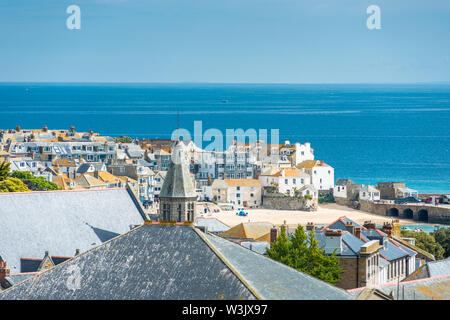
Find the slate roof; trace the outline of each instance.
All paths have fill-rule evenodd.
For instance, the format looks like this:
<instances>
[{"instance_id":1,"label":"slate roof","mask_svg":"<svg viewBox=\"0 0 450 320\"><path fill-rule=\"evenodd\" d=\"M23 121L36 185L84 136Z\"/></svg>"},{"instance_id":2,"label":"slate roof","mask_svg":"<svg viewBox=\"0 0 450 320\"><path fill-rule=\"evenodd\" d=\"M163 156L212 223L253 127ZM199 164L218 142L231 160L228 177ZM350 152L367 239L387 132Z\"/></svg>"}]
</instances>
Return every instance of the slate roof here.
<instances>
[{"instance_id":1,"label":"slate roof","mask_svg":"<svg viewBox=\"0 0 450 320\"><path fill-rule=\"evenodd\" d=\"M450 300L450 274L445 276L441 276L430 278L409 281L378 286L375 288L389 295L393 294L394 300ZM358 296L364 288L350 289L348 292L353 296Z\"/></svg>"},{"instance_id":2,"label":"slate roof","mask_svg":"<svg viewBox=\"0 0 450 320\"><path fill-rule=\"evenodd\" d=\"M423 279L431 277L437 277L450 275L450 259L448 258L444 260L433 261L429 262L423 265L405 280L412 280Z\"/></svg>"},{"instance_id":3,"label":"slate roof","mask_svg":"<svg viewBox=\"0 0 450 320\"><path fill-rule=\"evenodd\" d=\"M130 225L138 225L143 223L145 215L137 208L126 189L98 189L96 190L64 191L32 192L22 193L6 193L0 194L0 214L2 221L0 228L0 255L8 264L12 273L20 273L20 257L42 259L46 250L57 256L73 256L77 248L84 251L109 239L130 230Z\"/></svg>"},{"instance_id":4,"label":"slate roof","mask_svg":"<svg viewBox=\"0 0 450 320\"><path fill-rule=\"evenodd\" d=\"M5 279L7 282L7 286L9 287L17 284L27 279L36 275L38 273L34 272L29 272L31 273L25 273L11 274L5 277Z\"/></svg>"},{"instance_id":5,"label":"slate roof","mask_svg":"<svg viewBox=\"0 0 450 320\"><path fill-rule=\"evenodd\" d=\"M245 280L263 299L286 300L344 300L351 298L345 291L306 274L298 271L285 265L222 238L212 235L205 235L212 244L225 258L231 265Z\"/></svg>"},{"instance_id":6,"label":"slate roof","mask_svg":"<svg viewBox=\"0 0 450 320\"><path fill-rule=\"evenodd\" d=\"M164 182L162 186L160 191L159 198L197 198L197 194L195 190L194 184L190 175L189 169L187 164L181 156L178 156L176 160L180 159L176 165L171 159ZM174 154L179 155L182 153L182 147L179 141L175 147Z\"/></svg>"},{"instance_id":7,"label":"slate roof","mask_svg":"<svg viewBox=\"0 0 450 320\"><path fill-rule=\"evenodd\" d=\"M369 241L374 240L379 240L380 245L383 245L388 236L380 230L376 229L368 229L358 224L345 216L340 218L328 225L322 228L321 231L328 229L336 229L343 230L343 248L340 255L355 255L359 253L360 246ZM386 248L382 247L379 252L384 259L391 261L407 256L413 256L417 254L415 251L401 243L390 238L386 244ZM354 227L361 227L361 239L358 238L346 231L345 227L346 223L352 223ZM320 246L325 249L325 236L318 231L316 234L320 240Z\"/></svg>"},{"instance_id":8,"label":"slate roof","mask_svg":"<svg viewBox=\"0 0 450 320\"><path fill-rule=\"evenodd\" d=\"M347 231L342 232L342 251L336 251L337 256L355 256L359 255L361 246L365 244L365 242L359 239ZM319 242L319 247L326 250L326 237L324 231L319 231L315 233L316 238Z\"/></svg>"},{"instance_id":9,"label":"slate roof","mask_svg":"<svg viewBox=\"0 0 450 320\"><path fill-rule=\"evenodd\" d=\"M217 219L213 218L197 218L195 222L196 226L206 226L208 232L217 233L224 232L230 229L230 227Z\"/></svg>"},{"instance_id":10,"label":"slate roof","mask_svg":"<svg viewBox=\"0 0 450 320\"><path fill-rule=\"evenodd\" d=\"M339 218L338 219L326 226L321 229L321 230L330 229L335 229L346 230L346 223L352 223L354 227L358 227L362 229L363 230L367 229L350 219L344 216Z\"/></svg>"},{"instance_id":11,"label":"slate roof","mask_svg":"<svg viewBox=\"0 0 450 320\"><path fill-rule=\"evenodd\" d=\"M37 272L41 263L42 263L43 259L39 259L21 258L20 261L20 272L23 273ZM71 258L72 257L70 257L51 256L51 259L55 266L56 265L57 265Z\"/></svg>"},{"instance_id":12,"label":"slate roof","mask_svg":"<svg viewBox=\"0 0 450 320\"><path fill-rule=\"evenodd\" d=\"M386 248L385 248L383 243L383 247L380 250L379 252L381 256L389 261L392 261L408 256L408 253L402 250L391 242L392 241L387 241L386 244Z\"/></svg>"},{"instance_id":13,"label":"slate roof","mask_svg":"<svg viewBox=\"0 0 450 320\"><path fill-rule=\"evenodd\" d=\"M264 241L244 241L239 244L243 247L263 255L267 254L266 253L266 248L270 248L270 242Z\"/></svg>"},{"instance_id":14,"label":"slate roof","mask_svg":"<svg viewBox=\"0 0 450 320\"><path fill-rule=\"evenodd\" d=\"M192 299L350 299L351 295L341 289L328 284L231 242L211 234L205 234L192 227L180 225L172 226L155 224L143 225L75 257L67 262L61 264L0 293L0 299L168 299L186 300ZM79 286L73 279L79 273Z\"/></svg>"}]
</instances>

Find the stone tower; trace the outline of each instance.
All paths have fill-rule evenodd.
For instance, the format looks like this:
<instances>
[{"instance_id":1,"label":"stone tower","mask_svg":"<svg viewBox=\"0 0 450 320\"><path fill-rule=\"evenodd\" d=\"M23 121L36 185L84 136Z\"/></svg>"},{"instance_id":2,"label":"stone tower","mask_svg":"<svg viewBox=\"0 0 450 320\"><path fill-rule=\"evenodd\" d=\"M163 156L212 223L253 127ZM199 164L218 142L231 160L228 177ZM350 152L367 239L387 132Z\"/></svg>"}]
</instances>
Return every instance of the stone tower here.
<instances>
[{"instance_id":1,"label":"stone tower","mask_svg":"<svg viewBox=\"0 0 450 320\"><path fill-rule=\"evenodd\" d=\"M182 141L177 141L173 151L171 161L159 196L160 202L160 222L194 222L196 211L196 205L197 195L195 190L194 183L189 171L188 162L185 155Z\"/></svg>"}]
</instances>

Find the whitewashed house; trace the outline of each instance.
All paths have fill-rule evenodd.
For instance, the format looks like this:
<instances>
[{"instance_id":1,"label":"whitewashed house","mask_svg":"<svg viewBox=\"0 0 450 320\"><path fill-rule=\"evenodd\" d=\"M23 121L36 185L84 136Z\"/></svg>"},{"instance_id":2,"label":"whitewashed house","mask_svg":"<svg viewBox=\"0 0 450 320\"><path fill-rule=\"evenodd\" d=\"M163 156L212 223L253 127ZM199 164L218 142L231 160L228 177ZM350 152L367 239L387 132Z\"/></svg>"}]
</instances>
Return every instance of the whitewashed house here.
<instances>
[{"instance_id":1,"label":"whitewashed house","mask_svg":"<svg viewBox=\"0 0 450 320\"><path fill-rule=\"evenodd\" d=\"M329 190L334 188L334 168L320 160L307 160L300 163L297 167L305 172L311 176L311 182L317 190L322 191Z\"/></svg>"},{"instance_id":2,"label":"whitewashed house","mask_svg":"<svg viewBox=\"0 0 450 320\"><path fill-rule=\"evenodd\" d=\"M374 186L368 185L362 185L360 189L359 190L359 198L360 200L369 201L376 201L380 200L380 191L375 188Z\"/></svg>"},{"instance_id":3,"label":"whitewashed house","mask_svg":"<svg viewBox=\"0 0 450 320\"><path fill-rule=\"evenodd\" d=\"M301 170L294 167L290 167L286 168L272 168L265 171L258 177L262 187L277 187L278 192L284 194L288 194L291 196L295 196L295 190L298 190L306 185L311 184L311 176Z\"/></svg>"}]
</instances>

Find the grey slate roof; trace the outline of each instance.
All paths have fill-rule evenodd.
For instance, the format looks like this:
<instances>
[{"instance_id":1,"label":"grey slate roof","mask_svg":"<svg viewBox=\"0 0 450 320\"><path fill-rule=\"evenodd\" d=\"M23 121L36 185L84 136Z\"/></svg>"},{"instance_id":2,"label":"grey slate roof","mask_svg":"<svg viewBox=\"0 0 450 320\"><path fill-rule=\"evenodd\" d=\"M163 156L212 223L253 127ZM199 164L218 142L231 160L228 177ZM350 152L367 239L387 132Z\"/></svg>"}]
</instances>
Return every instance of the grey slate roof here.
<instances>
[{"instance_id":1,"label":"grey slate roof","mask_svg":"<svg viewBox=\"0 0 450 320\"><path fill-rule=\"evenodd\" d=\"M208 232L217 233L225 232L226 231L230 229L230 227L218 220L214 218L197 218L195 222L196 226L206 226Z\"/></svg>"},{"instance_id":2,"label":"grey slate roof","mask_svg":"<svg viewBox=\"0 0 450 320\"><path fill-rule=\"evenodd\" d=\"M16 285L25 280L36 275L37 274L33 272L31 273L26 273L14 274L10 274L10 275L5 277L6 280L10 286Z\"/></svg>"},{"instance_id":3,"label":"grey slate roof","mask_svg":"<svg viewBox=\"0 0 450 320\"><path fill-rule=\"evenodd\" d=\"M0 293L0 299L176 299L180 300L193 299L321 299L350 299L351 295L345 291L302 273L212 234L204 234L192 227L183 225L171 226L154 224L156 225L143 225L75 257L16 286ZM75 274L79 274L79 286L71 286Z\"/></svg>"},{"instance_id":4,"label":"grey slate roof","mask_svg":"<svg viewBox=\"0 0 450 320\"><path fill-rule=\"evenodd\" d=\"M386 250L384 247L378 252L389 261L392 261L408 256L408 253L400 249L391 242L389 241L388 240Z\"/></svg>"},{"instance_id":5,"label":"grey slate roof","mask_svg":"<svg viewBox=\"0 0 450 320\"><path fill-rule=\"evenodd\" d=\"M322 230L329 229L335 229L346 230L346 223L352 223L354 227L358 227L364 230L365 228L352 220L346 217L341 217L332 223L322 228Z\"/></svg>"},{"instance_id":6,"label":"grey slate roof","mask_svg":"<svg viewBox=\"0 0 450 320\"><path fill-rule=\"evenodd\" d=\"M343 231L342 236L342 248L341 252L336 251L337 256L355 256L359 255L361 246L364 245L365 242L359 239L347 231ZM326 237L324 231L320 231L315 234L316 238L319 242L319 246L326 251Z\"/></svg>"},{"instance_id":7,"label":"grey slate roof","mask_svg":"<svg viewBox=\"0 0 450 320\"><path fill-rule=\"evenodd\" d=\"M49 270L43 272L37 277L29 279L21 284L0 294L0 299L165 299L218 299L222 297L226 299L255 299L254 295L210 248L192 227L182 226L143 225L105 243ZM80 276L80 287L66 286L73 274L74 269Z\"/></svg>"},{"instance_id":8,"label":"grey slate roof","mask_svg":"<svg viewBox=\"0 0 450 320\"><path fill-rule=\"evenodd\" d=\"M172 158L171 159L167 173L158 198L197 198L197 194L195 190L194 184L190 175L189 168L187 164L182 157L178 156L176 160L179 159L179 161L174 162ZM180 140L176 145L173 154L178 155L183 152Z\"/></svg>"},{"instance_id":9,"label":"grey slate roof","mask_svg":"<svg viewBox=\"0 0 450 320\"><path fill-rule=\"evenodd\" d=\"M243 247L263 255L267 254L266 253L266 248L270 248L270 243L266 241L244 241L239 244Z\"/></svg>"},{"instance_id":10,"label":"grey slate roof","mask_svg":"<svg viewBox=\"0 0 450 320\"><path fill-rule=\"evenodd\" d=\"M435 277L439 276L450 275L450 259L448 258L444 260L435 261L427 263L428 267L428 270L430 277Z\"/></svg>"},{"instance_id":11,"label":"grey slate roof","mask_svg":"<svg viewBox=\"0 0 450 320\"><path fill-rule=\"evenodd\" d=\"M0 255L8 264L12 273L20 273L20 258L33 258L42 259L46 250L56 256L74 256L76 248L83 252L119 234L125 233L130 230L130 225L138 225L143 223L144 219L126 189L98 189L95 190L40 192L16 193L0 193L0 217L2 217L0 228Z\"/></svg>"},{"instance_id":12,"label":"grey slate roof","mask_svg":"<svg viewBox=\"0 0 450 320\"><path fill-rule=\"evenodd\" d=\"M212 244L241 275L248 283L252 287L256 290L263 299L308 300L344 300L351 299L350 295L345 291L306 274L289 267L220 237L212 235L205 235Z\"/></svg>"},{"instance_id":13,"label":"grey slate roof","mask_svg":"<svg viewBox=\"0 0 450 320\"><path fill-rule=\"evenodd\" d=\"M392 294L395 300L450 300L450 275L438 277L429 278L411 281L401 282L397 285L397 283L377 287L377 289L389 295ZM355 297L359 295L363 288L359 288L355 290L349 290L350 294Z\"/></svg>"}]
</instances>

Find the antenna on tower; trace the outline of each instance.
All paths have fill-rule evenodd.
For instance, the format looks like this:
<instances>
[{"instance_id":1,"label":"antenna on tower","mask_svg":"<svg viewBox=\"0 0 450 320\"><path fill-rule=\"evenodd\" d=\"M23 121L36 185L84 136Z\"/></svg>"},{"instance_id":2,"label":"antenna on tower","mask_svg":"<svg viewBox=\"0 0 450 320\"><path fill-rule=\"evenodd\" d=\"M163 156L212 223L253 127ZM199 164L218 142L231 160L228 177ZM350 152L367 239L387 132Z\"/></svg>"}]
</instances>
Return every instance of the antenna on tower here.
<instances>
[{"instance_id":1,"label":"antenna on tower","mask_svg":"<svg viewBox=\"0 0 450 320\"><path fill-rule=\"evenodd\" d=\"M180 123L179 110L177 110L177 141L180 141L180 135L179 133Z\"/></svg>"}]
</instances>

